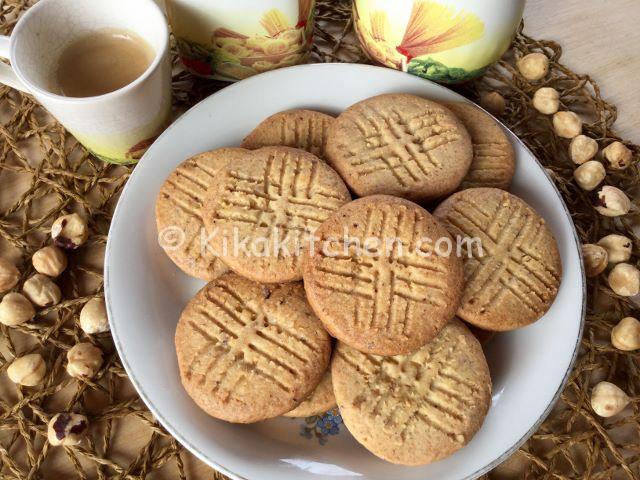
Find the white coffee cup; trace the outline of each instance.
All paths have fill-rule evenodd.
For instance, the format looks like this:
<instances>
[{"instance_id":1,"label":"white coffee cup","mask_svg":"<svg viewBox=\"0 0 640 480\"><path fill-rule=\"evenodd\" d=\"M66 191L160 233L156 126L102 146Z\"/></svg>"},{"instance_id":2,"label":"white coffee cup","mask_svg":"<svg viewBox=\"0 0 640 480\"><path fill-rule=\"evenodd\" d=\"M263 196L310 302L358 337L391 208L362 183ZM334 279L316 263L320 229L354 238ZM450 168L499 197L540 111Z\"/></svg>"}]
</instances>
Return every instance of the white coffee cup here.
<instances>
[{"instance_id":1,"label":"white coffee cup","mask_svg":"<svg viewBox=\"0 0 640 480\"><path fill-rule=\"evenodd\" d=\"M11 37L0 36L0 57L9 58L11 66L0 63L0 82L32 95L70 132L89 150L103 160L116 163L134 163L169 122L171 107L171 67L169 53L169 32L164 14L153 0L41 0L24 14L15 27ZM88 34L103 29L121 29L134 32L148 42L156 54L151 64L143 74L131 83L115 91L100 96L80 98L62 96L51 91L58 62L65 47Z\"/></svg>"}]
</instances>

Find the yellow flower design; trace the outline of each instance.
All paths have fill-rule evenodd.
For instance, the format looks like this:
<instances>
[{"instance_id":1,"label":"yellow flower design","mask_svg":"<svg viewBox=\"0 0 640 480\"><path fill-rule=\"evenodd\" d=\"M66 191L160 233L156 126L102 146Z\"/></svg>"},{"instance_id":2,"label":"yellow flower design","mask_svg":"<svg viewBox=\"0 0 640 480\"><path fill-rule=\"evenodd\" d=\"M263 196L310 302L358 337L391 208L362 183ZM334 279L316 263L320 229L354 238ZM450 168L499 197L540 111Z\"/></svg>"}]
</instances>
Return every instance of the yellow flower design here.
<instances>
[{"instance_id":1,"label":"yellow flower design","mask_svg":"<svg viewBox=\"0 0 640 480\"><path fill-rule=\"evenodd\" d=\"M276 55L286 53L289 49L289 47L285 41L277 39L267 39L264 44L263 48L264 52L268 55Z\"/></svg>"},{"instance_id":2,"label":"yellow flower design","mask_svg":"<svg viewBox=\"0 0 640 480\"><path fill-rule=\"evenodd\" d=\"M286 42L290 46L297 46L303 44L304 41L302 31L297 29L291 29L281 33L277 38Z\"/></svg>"},{"instance_id":3,"label":"yellow flower design","mask_svg":"<svg viewBox=\"0 0 640 480\"><path fill-rule=\"evenodd\" d=\"M379 41L386 41L387 37L387 33L390 27L387 15L385 11L377 10L372 13L370 17L371 29L371 35L374 40Z\"/></svg>"},{"instance_id":4,"label":"yellow flower design","mask_svg":"<svg viewBox=\"0 0 640 480\"><path fill-rule=\"evenodd\" d=\"M469 44L481 38L484 34L484 24L478 16L472 13L457 9L453 6L441 4L431 0L414 0L411 13L402 39L399 45L390 44L388 38L391 27L386 12L382 10L374 10L369 17L369 25L365 25L356 8L356 20L363 45L375 59L384 64L401 68L406 71L407 65L413 58L429 54L440 52Z\"/></svg>"},{"instance_id":5,"label":"yellow flower design","mask_svg":"<svg viewBox=\"0 0 640 480\"><path fill-rule=\"evenodd\" d=\"M397 50L409 60L426 54L440 52L468 44L482 37L484 32L484 24L476 15L462 10L458 11L453 7L425 0L419 0L414 2L412 11L405 34Z\"/></svg>"},{"instance_id":6,"label":"yellow flower design","mask_svg":"<svg viewBox=\"0 0 640 480\"><path fill-rule=\"evenodd\" d=\"M267 32L269 36L276 37L280 32L290 29L286 16L281 11L275 8L266 12L262 17L260 22L263 27Z\"/></svg>"}]
</instances>

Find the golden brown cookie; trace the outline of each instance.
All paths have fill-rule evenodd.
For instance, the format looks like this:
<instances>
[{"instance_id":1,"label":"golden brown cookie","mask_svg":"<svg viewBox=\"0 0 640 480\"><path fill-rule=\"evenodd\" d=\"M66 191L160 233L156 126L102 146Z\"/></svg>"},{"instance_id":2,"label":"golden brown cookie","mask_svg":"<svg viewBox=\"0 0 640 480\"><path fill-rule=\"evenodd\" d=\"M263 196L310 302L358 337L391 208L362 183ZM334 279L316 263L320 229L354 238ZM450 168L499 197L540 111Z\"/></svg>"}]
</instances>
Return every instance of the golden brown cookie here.
<instances>
[{"instance_id":1,"label":"golden brown cookie","mask_svg":"<svg viewBox=\"0 0 640 480\"><path fill-rule=\"evenodd\" d=\"M230 273L220 277L207 285L187 304L178 323L175 340L181 378L186 391L203 410L214 417L234 423L250 423L281 415L292 410L316 388L326 370L331 353L331 340L306 302L302 285L264 286Z\"/></svg>"},{"instance_id":2,"label":"golden brown cookie","mask_svg":"<svg viewBox=\"0 0 640 480\"><path fill-rule=\"evenodd\" d=\"M406 356L383 357L362 353L342 343L338 344L332 363L332 375L335 394L344 423L356 440L374 454L390 462L406 465L425 465L449 456L466 445L480 428L491 404L491 378L484 354L478 341L459 320L455 319L448 323L434 340L413 354Z\"/></svg>"},{"instance_id":3,"label":"golden brown cookie","mask_svg":"<svg viewBox=\"0 0 640 480\"><path fill-rule=\"evenodd\" d=\"M328 368L321 381L311 395L293 410L283 415L292 418L314 416L323 414L336 406L336 402L333 390L331 372Z\"/></svg>"},{"instance_id":4,"label":"golden brown cookie","mask_svg":"<svg viewBox=\"0 0 640 480\"><path fill-rule=\"evenodd\" d=\"M156 202L156 221L159 243L171 260L187 274L207 281L211 280L228 271L226 265L201 241L204 227L201 210L205 194L218 171L229 162L233 163L245 154L246 150L235 148L222 148L212 151L202 153L188 159L177 167L168 177L160 189Z\"/></svg>"},{"instance_id":5,"label":"golden brown cookie","mask_svg":"<svg viewBox=\"0 0 640 480\"><path fill-rule=\"evenodd\" d=\"M418 201L438 199L456 190L469 169L473 154L470 137L463 125L450 110L434 102L420 97L404 94L386 94L367 99L352 106L342 113L330 127L325 154L326 159L340 174L352 191L361 196L376 194L394 195Z\"/></svg>"},{"instance_id":6,"label":"golden brown cookie","mask_svg":"<svg viewBox=\"0 0 640 480\"><path fill-rule=\"evenodd\" d=\"M362 351L382 355L406 354L417 350L437 335L440 330L454 315L458 307L463 287L463 263L455 254L455 246L447 230L424 209L408 200L384 195L376 195L353 201L331 215L316 232L314 248L307 256L303 269L305 288L310 304L329 332L341 341ZM453 253L447 254L445 244L453 245Z\"/></svg>"},{"instance_id":7,"label":"golden brown cookie","mask_svg":"<svg viewBox=\"0 0 640 480\"><path fill-rule=\"evenodd\" d=\"M221 171L206 197L204 223L208 230L217 233L211 243L227 265L237 273L253 280L265 283L276 283L300 280L302 257L316 229L331 213L350 200L349 192L337 173L324 162L308 152L287 147L265 147L252 152Z\"/></svg>"},{"instance_id":8,"label":"golden brown cookie","mask_svg":"<svg viewBox=\"0 0 640 480\"><path fill-rule=\"evenodd\" d=\"M329 125L336 120L327 114L311 110L297 109L277 113L265 119L243 140L241 147L249 149L255 149L267 146L286 146L304 150L323 158Z\"/></svg>"},{"instance_id":9,"label":"golden brown cookie","mask_svg":"<svg viewBox=\"0 0 640 480\"><path fill-rule=\"evenodd\" d=\"M501 126L492 117L473 105L465 103L452 103L446 105L463 123L470 135L473 146L473 159L469 170L460 187L462 189L481 187L493 187L508 190L515 172L515 152L511 143Z\"/></svg>"},{"instance_id":10,"label":"golden brown cookie","mask_svg":"<svg viewBox=\"0 0 640 480\"><path fill-rule=\"evenodd\" d=\"M463 244L466 286L457 316L480 328L493 331L506 331L529 325L543 316L551 306L557 294L562 274L561 260L556 240L544 220L532 208L519 198L500 189L489 188L466 189L453 195L436 208L434 215L446 223L452 234L476 240Z\"/></svg>"}]
</instances>

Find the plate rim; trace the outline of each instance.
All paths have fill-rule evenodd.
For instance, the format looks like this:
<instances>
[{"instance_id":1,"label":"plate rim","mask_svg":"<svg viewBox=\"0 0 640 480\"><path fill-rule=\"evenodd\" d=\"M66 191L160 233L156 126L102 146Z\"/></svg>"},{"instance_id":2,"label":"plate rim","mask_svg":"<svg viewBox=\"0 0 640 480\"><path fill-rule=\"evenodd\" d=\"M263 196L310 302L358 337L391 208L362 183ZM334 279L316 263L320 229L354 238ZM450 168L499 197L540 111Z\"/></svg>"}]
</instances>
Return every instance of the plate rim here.
<instances>
[{"instance_id":1,"label":"plate rim","mask_svg":"<svg viewBox=\"0 0 640 480\"><path fill-rule=\"evenodd\" d=\"M171 123L142 157L134 169L121 192L110 222L104 258L104 293L111 335L121 362L134 388L146 406L162 426L181 444L208 466L235 480L251 480L228 469L211 458L182 436L158 410L140 384L124 354L121 343L114 325L110 299L110 279L109 260L112 250L112 233L116 219L123 208L123 200L132 188L131 181L140 171L139 166L149 157L149 153L158 141L169 134L191 111L228 89L244 88L244 85L252 84L268 76L281 75L286 71L342 66L353 69L394 71L399 75L408 75L406 73L379 66L355 63L327 62L298 65L270 71L230 84L199 101ZM548 416L556 404L566 386L575 366L584 332L586 321L587 287L580 240L570 212L562 196L555 183L539 160L520 138L501 121L483 108L457 92L427 79L421 79L436 88L447 90L461 101L476 106L492 117L506 131L510 138L518 143L534 160L537 167L543 172L560 202L564 213L569 222L575 245L580 261L578 265L581 279L581 305L579 329L571 358L559 387L546 408L528 431L509 448L485 466L459 480L473 480L494 469L517 451L538 429Z\"/></svg>"}]
</instances>

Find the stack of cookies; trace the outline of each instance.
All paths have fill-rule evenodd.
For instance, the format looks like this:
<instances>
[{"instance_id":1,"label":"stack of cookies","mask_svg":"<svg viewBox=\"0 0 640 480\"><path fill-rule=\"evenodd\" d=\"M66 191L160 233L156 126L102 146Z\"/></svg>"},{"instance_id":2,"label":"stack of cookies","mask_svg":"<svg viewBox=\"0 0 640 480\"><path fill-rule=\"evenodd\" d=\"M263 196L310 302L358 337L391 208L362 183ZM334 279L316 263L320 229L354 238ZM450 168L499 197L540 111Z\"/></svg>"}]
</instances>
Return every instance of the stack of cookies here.
<instances>
[{"instance_id":1,"label":"stack of cookies","mask_svg":"<svg viewBox=\"0 0 640 480\"><path fill-rule=\"evenodd\" d=\"M373 97L353 105L336 118L315 111L299 110L276 113L257 126L238 148L222 148L187 159L165 180L157 199L157 225L160 232L178 228L177 242L161 242L167 254L185 273L208 282L187 305L178 322L175 341L182 382L189 395L206 413L228 422L251 423L279 416L302 417L320 414L337 405L347 428L364 447L385 460L403 465L424 465L448 456L466 445L480 428L491 404L491 377L479 339L528 325L540 319L552 305L560 284L561 266L557 244L545 221L522 200L507 192L515 170L515 152L499 123L482 111L468 104L442 104L406 93Z\"/></svg>"}]
</instances>

